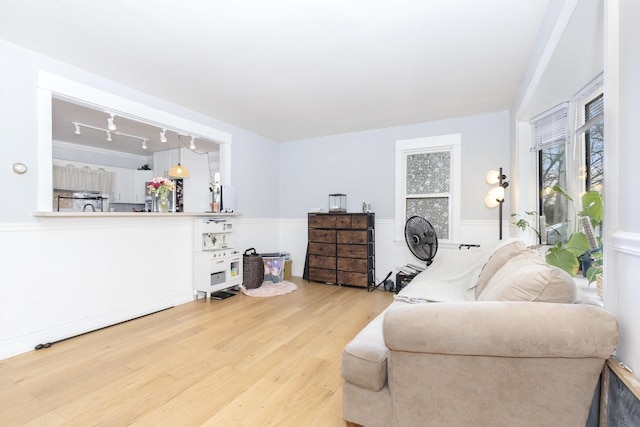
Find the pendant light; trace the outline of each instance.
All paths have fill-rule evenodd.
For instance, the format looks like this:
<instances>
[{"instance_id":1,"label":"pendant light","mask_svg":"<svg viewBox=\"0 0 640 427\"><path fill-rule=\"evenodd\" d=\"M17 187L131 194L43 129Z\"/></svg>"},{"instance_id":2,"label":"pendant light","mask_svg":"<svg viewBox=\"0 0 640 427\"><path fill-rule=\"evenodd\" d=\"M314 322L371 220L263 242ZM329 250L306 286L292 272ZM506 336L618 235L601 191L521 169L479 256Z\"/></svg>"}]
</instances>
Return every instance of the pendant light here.
<instances>
[{"instance_id":1,"label":"pendant light","mask_svg":"<svg viewBox=\"0 0 640 427\"><path fill-rule=\"evenodd\" d=\"M180 148L178 149L179 153L179 160L178 164L171 167L168 172L169 177L176 178L186 178L190 177L190 175L189 171L186 167L181 165L182 157L182 149Z\"/></svg>"}]
</instances>

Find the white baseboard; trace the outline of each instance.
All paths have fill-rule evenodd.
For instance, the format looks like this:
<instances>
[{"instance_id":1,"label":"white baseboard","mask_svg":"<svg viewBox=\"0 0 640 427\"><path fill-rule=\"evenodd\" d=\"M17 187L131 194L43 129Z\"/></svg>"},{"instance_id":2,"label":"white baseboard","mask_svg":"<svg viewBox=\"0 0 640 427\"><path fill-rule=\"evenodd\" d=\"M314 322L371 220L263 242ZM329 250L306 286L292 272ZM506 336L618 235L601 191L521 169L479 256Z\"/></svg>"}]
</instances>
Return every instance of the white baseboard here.
<instances>
[{"instance_id":1,"label":"white baseboard","mask_svg":"<svg viewBox=\"0 0 640 427\"><path fill-rule=\"evenodd\" d=\"M170 295L155 299L151 297L142 303L123 309L105 313L64 324L30 332L27 334L0 340L0 360L33 350L37 344L53 343L133 319L192 301L193 297L192 292L182 292L178 294Z\"/></svg>"}]
</instances>

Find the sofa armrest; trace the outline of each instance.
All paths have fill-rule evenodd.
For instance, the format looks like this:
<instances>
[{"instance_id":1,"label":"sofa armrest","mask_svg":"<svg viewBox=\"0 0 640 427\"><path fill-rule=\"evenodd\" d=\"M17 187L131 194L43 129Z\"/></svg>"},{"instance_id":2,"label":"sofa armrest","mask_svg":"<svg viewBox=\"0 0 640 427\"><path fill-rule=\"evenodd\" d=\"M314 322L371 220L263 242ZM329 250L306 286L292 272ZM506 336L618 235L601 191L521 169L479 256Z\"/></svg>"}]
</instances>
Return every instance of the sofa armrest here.
<instances>
[{"instance_id":1,"label":"sofa armrest","mask_svg":"<svg viewBox=\"0 0 640 427\"><path fill-rule=\"evenodd\" d=\"M488 301L484 302L460 302L393 305L387 309L383 323L384 342L390 350L420 353L539 358L553 357L574 358L592 357L606 359L612 354L618 341L618 327L615 318L604 309L592 305L525 302Z\"/></svg>"}]
</instances>

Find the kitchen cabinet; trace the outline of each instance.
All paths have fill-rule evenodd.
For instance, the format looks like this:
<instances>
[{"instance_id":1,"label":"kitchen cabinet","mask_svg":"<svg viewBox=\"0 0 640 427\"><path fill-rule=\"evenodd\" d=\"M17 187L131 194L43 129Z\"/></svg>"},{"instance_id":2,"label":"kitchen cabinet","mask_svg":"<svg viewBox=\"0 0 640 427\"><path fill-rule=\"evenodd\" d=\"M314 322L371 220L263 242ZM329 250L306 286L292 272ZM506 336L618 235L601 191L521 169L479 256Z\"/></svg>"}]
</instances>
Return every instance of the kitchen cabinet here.
<instances>
[{"instance_id":1,"label":"kitchen cabinet","mask_svg":"<svg viewBox=\"0 0 640 427\"><path fill-rule=\"evenodd\" d=\"M370 288L374 286L375 276L375 232L374 228L375 218L373 213L352 214L316 213L309 213L308 218L308 273L307 280Z\"/></svg>"},{"instance_id":2,"label":"kitchen cabinet","mask_svg":"<svg viewBox=\"0 0 640 427\"><path fill-rule=\"evenodd\" d=\"M167 177L169 169L178 162L178 150L166 150L164 151L158 151L153 153L153 163L155 176Z\"/></svg>"},{"instance_id":3,"label":"kitchen cabinet","mask_svg":"<svg viewBox=\"0 0 640 427\"><path fill-rule=\"evenodd\" d=\"M114 192L111 203L145 204L145 183L153 179L153 171L147 170L137 170L122 168L115 168L115 179Z\"/></svg>"},{"instance_id":4,"label":"kitchen cabinet","mask_svg":"<svg viewBox=\"0 0 640 427\"><path fill-rule=\"evenodd\" d=\"M145 203L146 191L145 184L150 181L154 178L153 171L149 170L135 170L133 178L133 190L132 188L134 203L138 204L141 203Z\"/></svg>"},{"instance_id":5,"label":"kitchen cabinet","mask_svg":"<svg viewBox=\"0 0 640 427\"><path fill-rule=\"evenodd\" d=\"M115 168L115 176L114 193L110 203L133 203L133 185L132 183L135 170L123 168Z\"/></svg>"}]
</instances>

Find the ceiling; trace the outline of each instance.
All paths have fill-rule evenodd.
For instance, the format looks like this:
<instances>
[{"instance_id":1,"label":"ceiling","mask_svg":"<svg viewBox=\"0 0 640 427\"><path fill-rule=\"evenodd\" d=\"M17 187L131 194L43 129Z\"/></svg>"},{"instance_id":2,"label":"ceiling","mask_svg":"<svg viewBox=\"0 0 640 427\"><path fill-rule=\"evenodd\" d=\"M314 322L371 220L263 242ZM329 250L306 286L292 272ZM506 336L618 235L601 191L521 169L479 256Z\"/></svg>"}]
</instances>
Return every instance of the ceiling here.
<instances>
[{"instance_id":1,"label":"ceiling","mask_svg":"<svg viewBox=\"0 0 640 427\"><path fill-rule=\"evenodd\" d=\"M188 0L179 2L150 0L56 0L0 0L0 38L276 141L286 141L500 111L510 109L526 69L549 0L509 0L258 0ZM67 122L58 126L73 131L70 112L57 111ZM106 117L102 111L99 123L106 126Z\"/></svg>"}]
</instances>

